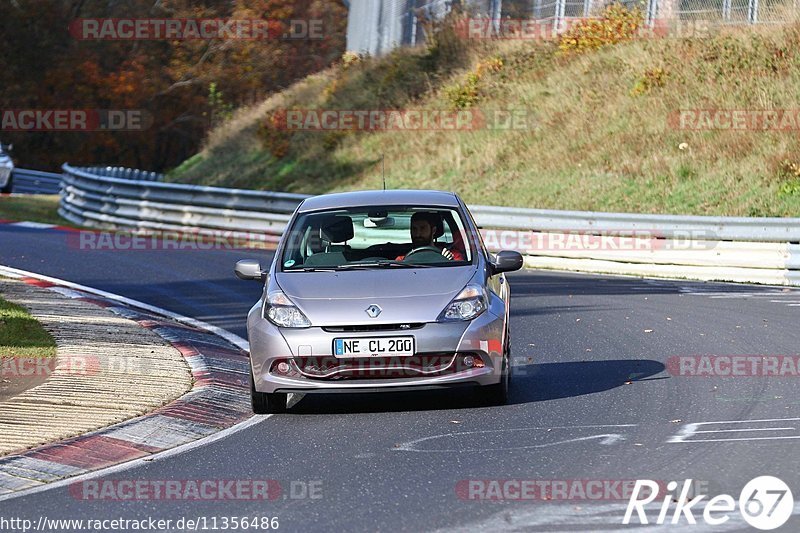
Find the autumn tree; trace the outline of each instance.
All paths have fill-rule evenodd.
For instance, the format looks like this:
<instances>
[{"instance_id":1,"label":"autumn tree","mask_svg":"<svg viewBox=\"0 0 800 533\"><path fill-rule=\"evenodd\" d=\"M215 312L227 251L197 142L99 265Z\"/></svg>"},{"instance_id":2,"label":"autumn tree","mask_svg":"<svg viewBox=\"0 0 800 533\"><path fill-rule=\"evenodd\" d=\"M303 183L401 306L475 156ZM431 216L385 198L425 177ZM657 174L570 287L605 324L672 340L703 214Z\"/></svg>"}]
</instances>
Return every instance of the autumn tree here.
<instances>
[{"instance_id":1,"label":"autumn tree","mask_svg":"<svg viewBox=\"0 0 800 533\"><path fill-rule=\"evenodd\" d=\"M0 105L3 110L40 109L143 109L153 120L146 131L86 132L20 132L0 131L0 141L15 143L14 155L20 167L56 169L65 161L76 164L117 164L162 171L177 164L196 152L211 125L211 116L220 117L218 111L255 103L305 76L326 67L341 56L345 46L346 10L341 0L115 0L7 0L0 5L0 68L5 75ZM108 19L257 19L266 21L270 29L269 38L254 40L233 39L139 40L80 40L68 31L77 19ZM322 29L321 38L291 38L291 21L313 22Z\"/></svg>"}]
</instances>

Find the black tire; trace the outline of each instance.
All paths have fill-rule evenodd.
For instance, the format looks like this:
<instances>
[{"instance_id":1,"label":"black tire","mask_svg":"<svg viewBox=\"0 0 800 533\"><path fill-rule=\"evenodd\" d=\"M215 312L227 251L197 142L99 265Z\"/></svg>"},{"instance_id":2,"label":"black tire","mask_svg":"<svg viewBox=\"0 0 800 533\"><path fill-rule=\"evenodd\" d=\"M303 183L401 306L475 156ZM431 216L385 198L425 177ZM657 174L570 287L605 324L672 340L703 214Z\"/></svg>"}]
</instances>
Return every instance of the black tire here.
<instances>
[{"instance_id":1,"label":"black tire","mask_svg":"<svg viewBox=\"0 0 800 533\"><path fill-rule=\"evenodd\" d=\"M511 357L510 350L510 338L506 334L506 344L504 348L503 360L501 370L501 379L499 383L493 385L478 387L478 393L480 404L488 406L499 406L507 404L509 395L511 376L510 361Z\"/></svg>"},{"instance_id":2,"label":"black tire","mask_svg":"<svg viewBox=\"0 0 800 533\"><path fill-rule=\"evenodd\" d=\"M265 393L256 391L253 378L251 374L251 403L254 414L275 414L287 412L287 393Z\"/></svg>"},{"instance_id":3,"label":"black tire","mask_svg":"<svg viewBox=\"0 0 800 533\"><path fill-rule=\"evenodd\" d=\"M11 193L13 188L13 174L11 177L10 175L7 183L4 187L0 188L0 193Z\"/></svg>"}]
</instances>

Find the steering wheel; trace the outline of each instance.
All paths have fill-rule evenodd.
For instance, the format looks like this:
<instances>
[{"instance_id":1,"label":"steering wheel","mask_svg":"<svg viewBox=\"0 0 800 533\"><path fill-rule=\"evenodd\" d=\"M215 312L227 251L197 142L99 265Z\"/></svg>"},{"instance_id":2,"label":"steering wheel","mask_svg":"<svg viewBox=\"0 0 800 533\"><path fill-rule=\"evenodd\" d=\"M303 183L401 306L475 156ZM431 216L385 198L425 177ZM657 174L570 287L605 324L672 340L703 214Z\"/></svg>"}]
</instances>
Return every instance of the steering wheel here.
<instances>
[{"instance_id":1,"label":"steering wheel","mask_svg":"<svg viewBox=\"0 0 800 533\"><path fill-rule=\"evenodd\" d=\"M408 259L411 255L424 252L436 253L438 255L442 256L442 252L439 248L435 246L430 245L428 246L424 246L413 249L405 255L405 259Z\"/></svg>"}]
</instances>

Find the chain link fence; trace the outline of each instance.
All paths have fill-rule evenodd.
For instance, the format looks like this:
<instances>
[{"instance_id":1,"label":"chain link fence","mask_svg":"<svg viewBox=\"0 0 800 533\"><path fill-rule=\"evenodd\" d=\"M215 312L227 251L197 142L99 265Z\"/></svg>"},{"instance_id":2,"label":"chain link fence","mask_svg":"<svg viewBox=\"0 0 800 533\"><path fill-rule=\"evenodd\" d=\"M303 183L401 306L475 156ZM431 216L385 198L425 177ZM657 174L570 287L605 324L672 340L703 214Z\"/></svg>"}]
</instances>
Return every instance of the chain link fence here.
<instances>
[{"instance_id":1,"label":"chain link fence","mask_svg":"<svg viewBox=\"0 0 800 533\"><path fill-rule=\"evenodd\" d=\"M425 40L425 27L428 20L441 18L457 5L475 16L489 18L498 29L503 20L534 20L538 23L562 29L566 22L598 15L612 0L348 0L349 14L347 37L347 50L373 55L381 55L398 46L422 44ZM732 24L783 23L794 19L800 7L800 0L623 0L619 2L629 7L640 6L645 13L648 24L654 25L658 22L691 22L700 21L721 25Z\"/></svg>"},{"instance_id":2,"label":"chain link fence","mask_svg":"<svg viewBox=\"0 0 800 533\"><path fill-rule=\"evenodd\" d=\"M455 0L350 0L347 33L347 48L351 51L373 55L381 55L400 45L415 45L425 41L424 22L429 19L441 18L453 8Z\"/></svg>"}]
</instances>

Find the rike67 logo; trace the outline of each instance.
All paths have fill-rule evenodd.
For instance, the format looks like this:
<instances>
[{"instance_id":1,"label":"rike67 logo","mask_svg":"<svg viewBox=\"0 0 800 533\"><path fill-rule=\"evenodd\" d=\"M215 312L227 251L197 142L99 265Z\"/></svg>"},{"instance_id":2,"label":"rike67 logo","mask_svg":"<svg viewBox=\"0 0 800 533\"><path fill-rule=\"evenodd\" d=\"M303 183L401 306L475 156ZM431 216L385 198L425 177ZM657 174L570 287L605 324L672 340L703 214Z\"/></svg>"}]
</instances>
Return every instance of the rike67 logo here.
<instances>
[{"instance_id":1,"label":"rike67 logo","mask_svg":"<svg viewBox=\"0 0 800 533\"><path fill-rule=\"evenodd\" d=\"M669 483L655 523L661 525L666 523L674 498L677 502L669 521L672 525L681 523L684 518L688 524L696 524L695 512L702 513L702 520L707 524L714 526L723 524L731 519L731 513L735 513L738 504L738 511L749 525L760 530L772 530L785 524L792 514L794 506L793 494L789 488L781 479L770 476L760 476L748 482L741 491L737 502L732 496L725 494L718 495L703 503L708 495L699 495L689 499L692 480L685 480L679 496L674 496L673 492L678 488L678 483L674 481ZM651 480L637 480L630 498L622 524L630 524L635 510L640 524L649 524L644 506L653 502L659 497L658 483ZM647 495L640 499L640 494Z\"/></svg>"}]
</instances>

